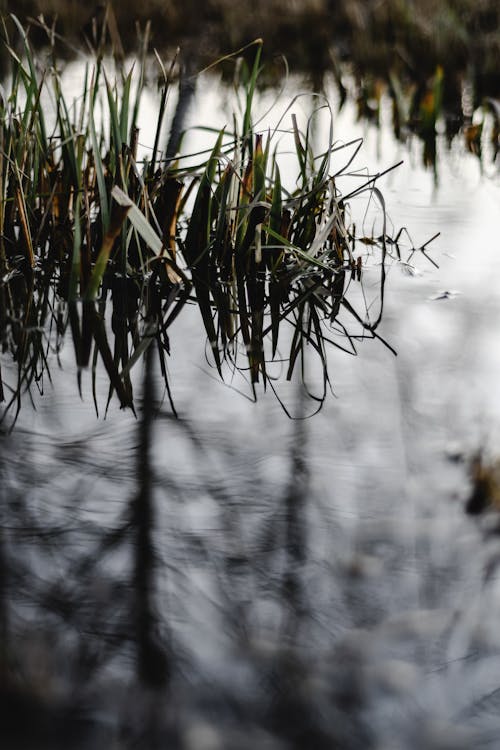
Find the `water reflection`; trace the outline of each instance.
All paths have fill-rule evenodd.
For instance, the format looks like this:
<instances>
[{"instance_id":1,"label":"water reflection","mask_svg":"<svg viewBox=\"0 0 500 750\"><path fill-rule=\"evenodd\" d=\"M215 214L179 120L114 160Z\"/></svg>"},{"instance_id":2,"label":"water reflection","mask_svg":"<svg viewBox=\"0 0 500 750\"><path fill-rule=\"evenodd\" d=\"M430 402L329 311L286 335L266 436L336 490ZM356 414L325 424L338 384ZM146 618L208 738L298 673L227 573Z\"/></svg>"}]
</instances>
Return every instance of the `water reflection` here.
<instances>
[{"instance_id":1,"label":"water reflection","mask_svg":"<svg viewBox=\"0 0 500 750\"><path fill-rule=\"evenodd\" d=\"M352 398L310 422L284 420L272 398L247 408L238 396L201 414L201 399L192 415L176 420L158 409L151 373L146 370L139 424L124 425L119 413L92 434L29 434L18 430L2 441L2 564L3 693L10 709L3 733L13 747L94 747L103 744L196 747L388 747L427 748L493 746L498 728L494 696L497 600L493 581L483 579L483 566L490 554L449 495L461 472L450 463L440 491L421 504L417 479L422 445L414 434L394 433L394 419L406 413L407 405L385 406L386 440ZM370 377L379 383L371 398L392 399L370 365ZM442 459L425 465L437 476L447 464ZM405 460L400 436L413 448Z\"/></svg>"},{"instance_id":2,"label":"water reflection","mask_svg":"<svg viewBox=\"0 0 500 750\"><path fill-rule=\"evenodd\" d=\"M1 437L0 625L2 629L1 696L4 707L2 734L11 747L82 747L277 748L494 748L498 741L498 543L463 515L467 490L464 467L447 457L477 448L486 414L493 440L497 440L499 419L497 334L498 188L480 177L474 160L444 160L438 189L410 153L407 171L386 176L387 199L394 219L425 239L441 229L439 271L417 257L412 277L391 268L382 334L397 348L398 358L376 342L366 342L356 359L335 351L329 354L336 395L312 421L286 420L271 393L251 405L233 389L206 375L204 346L193 307L172 329L169 374L179 419L161 404L161 377L149 367L136 373L138 421L112 404L106 421L95 423L89 389L82 388L84 404L74 400L73 350L65 345L59 353L66 372L53 368L54 388L21 413L17 430ZM281 397L300 415L303 406L296 381L285 385ZM377 135L369 130L366 141L376 162ZM456 298L433 299L442 289L459 289ZM313 364L307 376L313 386L322 379ZM384 140L384 163L398 146ZM357 135L350 119L336 126ZM105 378L97 386L107 393Z\"/></svg>"}]
</instances>

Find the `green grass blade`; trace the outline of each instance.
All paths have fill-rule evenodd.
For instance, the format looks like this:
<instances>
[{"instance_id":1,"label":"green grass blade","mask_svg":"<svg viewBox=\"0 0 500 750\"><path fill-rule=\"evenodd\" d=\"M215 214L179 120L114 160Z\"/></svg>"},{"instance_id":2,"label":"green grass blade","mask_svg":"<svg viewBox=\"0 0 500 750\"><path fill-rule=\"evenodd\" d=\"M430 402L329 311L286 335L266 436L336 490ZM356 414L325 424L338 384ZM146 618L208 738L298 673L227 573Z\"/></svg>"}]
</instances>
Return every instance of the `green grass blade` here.
<instances>
[{"instance_id":1,"label":"green grass blade","mask_svg":"<svg viewBox=\"0 0 500 750\"><path fill-rule=\"evenodd\" d=\"M210 276L208 252L210 238L212 199L211 195L221 147L224 131L222 130L219 135L201 180L185 239L185 255L186 259L193 269L193 279L199 307L217 368L221 375L221 367L216 330L214 324L210 299Z\"/></svg>"},{"instance_id":2,"label":"green grass blade","mask_svg":"<svg viewBox=\"0 0 500 750\"><path fill-rule=\"evenodd\" d=\"M105 235L109 226L110 218L108 197L104 172L104 167L97 138L94 110L95 102L95 95L97 92L97 77L95 77L92 86L95 94L90 97L89 112L89 129L96 173L100 203L100 208L103 231Z\"/></svg>"},{"instance_id":3,"label":"green grass blade","mask_svg":"<svg viewBox=\"0 0 500 750\"><path fill-rule=\"evenodd\" d=\"M103 239L102 245L96 262L91 275L85 295L85 301L93 301L97 296L99 288L103 280L108 263L109 258L116 239L120 233L126 216L128 211L127 207L117 205L112 214L110 225Z\"/></svg>"},{"instance_id":4,"label":"green grass blade","mask_svg":"<svg viewBox=\"0 0 500 750\"><path fill-rule=\"evenodd\" d=\"M119 123L120 127L120 137L121 143L127 143L129 135L129 127L128 129L130 113L130 96L132 77L132 69L125 79L123 85L122 100Z\"/></svg>"},{"instance_id":5,"label":"green grass blade","mask_svg":"<svg viewBox=\"0 0 500 750\"><path fill-rule=\"evenodd\" d=\"M75 301L78 295L78 288L81 271L81 246L82 242L81 219L81 196L78 192L75 198L74 215L73 250L71 269L70 273L69 290L68 294L70 303Z\"/></svg>"},{"instance_id":6,"label":"green grass blade","mask_svg":"<svg viewBox=\"0 0 500 750\"><path fill-rule=\"evenodd\" d=\"M252 145L251 138L248 138L251 130L253 102L258 76L263 44L263 40L259 39L254 42L257 48L255 58L249 83L247 90L246 105L243 122L243 130L242 135L244 140L243 143L243 150L247 145L251 157L252 155Z\"/></svg>"},{"instance_id":7,"label":"green grass blade","mask_svg":"<svg viewBox=\"0 0 500 750\"><path fill-rule=\"evenodd\" d=\"M104 71L105 83L106 87L111 134L110 133L111 165L111 171L114 179L121 179L121 175L119 175L119 169L122 146L121 124L114 92Z\"/></svg>"}]
</instances>

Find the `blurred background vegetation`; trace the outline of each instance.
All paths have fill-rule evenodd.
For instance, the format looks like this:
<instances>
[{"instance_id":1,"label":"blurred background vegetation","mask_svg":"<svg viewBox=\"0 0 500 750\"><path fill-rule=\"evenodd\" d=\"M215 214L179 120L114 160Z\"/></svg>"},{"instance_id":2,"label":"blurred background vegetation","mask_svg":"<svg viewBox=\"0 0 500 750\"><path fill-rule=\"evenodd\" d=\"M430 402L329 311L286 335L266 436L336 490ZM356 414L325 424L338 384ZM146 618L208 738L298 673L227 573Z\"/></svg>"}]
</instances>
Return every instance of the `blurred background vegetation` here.
<instances>
[{"instance_id":1,"label":"blurred background vegetation","mask_svg":"<svg viewBox=\"0 0 500 750\"><path fill-rule=\"evenodd\" d=\"M115 4L114 10L124 46L130 50L137 42L136 23L152 20L153 44L157 49L180 45L185 53L204 60L235 49L258 37L264 38L267 56L286 55L292 70L308 70L316 75L331 68L333 60L349 59L360 73L385 76L391 71L423 83L441 64L449 80L466 72L473 80L478 101L485 95L495 96L500 94L500 5L497 0L347 0L255 0L251 4L228 0L208 0L202 4L192 0L144 0L139 4ZM57 31L66 37L79 38L83 29L91 36L91 17L104 13L105 3L81 3L74 0L2 0L0 7L5 13L14 12L22 21L44 14L47 23L57 17ZM40 43L45 36L38 32Z\"/></svg>"}]
</instances>

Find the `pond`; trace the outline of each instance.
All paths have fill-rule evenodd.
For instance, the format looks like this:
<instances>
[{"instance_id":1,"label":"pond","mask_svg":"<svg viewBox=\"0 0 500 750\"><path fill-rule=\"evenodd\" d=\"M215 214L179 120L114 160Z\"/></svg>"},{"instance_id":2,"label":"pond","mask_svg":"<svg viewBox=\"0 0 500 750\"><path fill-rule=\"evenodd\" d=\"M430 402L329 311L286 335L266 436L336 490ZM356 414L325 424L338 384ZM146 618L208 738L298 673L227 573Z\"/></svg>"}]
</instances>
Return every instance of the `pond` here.
<instances>
[{"instance_id":1,"label":"pond","mask_svg":"<svg viewBox=\"0 0 500 750\"><path fill-rule=\"evenodd\" d=\"M289 419L270 387L253 404L246 379L236 374L223 383L208 363L198 309L187 306L170 329L169 381L178 418L173 417L159 377L144 387L156 393L154 414L148 420L140 403L138 419L112 402L105 419L94 416L89 373L83 373L83 399L78 400L73 348L67 340L34 409L25 402L13 433L1 435L1 613L5 668L16 689L0 691L11 710L3 728L13 747L174 747L207 750L218 748L429 748L497 748L500 729L500 664L498 566L500 546L493 519L473 520L463 512L471 490L466 463L481 448L494 454L500 442L499 349L496 343L500 305L496 281L500 272L500 181L455 141L450 151L440 142L437 179L421 165L420 144L397 145L384 123L380 130L356 122L354 106L348 101L333 122L335 141L365 140L352 168L376 173L403 159L404 164L380 179L392 226L408 228L407 252L441 233L427 249L437 268L417 250L407 264L389 264L380 334L398 356L378 340L358 341L356 357L332 348L328 354L333 393L311 419ZM199 87L189 115L192 124L224 125L227 91L215 81ZM280 382L278 395L292 416L306 417L315 409L294 380ZM313 392L321 389L321 373L312 355L305 377ZM354 206L360 227L373 221L366 200ZM148 510L146 538L140 538L137 497ZM193 130L186 150L196 151L208 136ZM280 101L286 107L298 90L292 78ZM320 143L330 120L322 113L314 135ZM276 92L259 95L259 107L265 113ZM297 116L312 106L310 97L296 101ZM108 387L104 372L97 373L104 403ZM146 110L140 141L148 143ZM368 299L373 288L369 274L364 282ZM274 109L261 124L277 120ZM326 89L334 105L337 93Z\"/></svg>"}]
</instances>

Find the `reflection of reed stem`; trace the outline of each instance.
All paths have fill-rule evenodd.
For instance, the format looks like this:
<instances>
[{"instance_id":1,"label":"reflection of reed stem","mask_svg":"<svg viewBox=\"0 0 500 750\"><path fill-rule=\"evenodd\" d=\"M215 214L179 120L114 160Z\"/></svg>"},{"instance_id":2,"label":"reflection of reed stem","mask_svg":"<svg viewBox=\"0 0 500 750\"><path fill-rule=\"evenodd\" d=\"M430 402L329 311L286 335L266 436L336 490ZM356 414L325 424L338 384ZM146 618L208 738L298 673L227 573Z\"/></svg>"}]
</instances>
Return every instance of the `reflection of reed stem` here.
<instances>
[{"instance_id":1,"label":"reflection of reed stem","mask_svg":"<svg viewBox=\"0 0 500 750\"><path fill-rule=\"evenodd\" d=\"M196 87L196 78L191 74L193 65L189 63L182 65L179 83L179 95L166 149L166 159L167 167L174 158L180 146L181 139L188 111L191 104L194 98Z\"/></svg>"},{"instance_id":2,"label":"reflection of reed stem","mask_svg":"<svg viewBox=\"0 0 500 750\"><path fill-rule=\"evenodd\" d=\"M7 557L5 552L4 524L6 520L6 494L4 489L5 485L3 461L0 457L0 499L0 680L8 653L8 606L7 602L8 594L8 574ZM3 453L3 445L4 439L0 438L0 443Z\"/></svg>"},{"instance_id":3,"label":"reflection of reed stem","mask_svg":"<svg viewBox=\"0 0 500 750\"><path fill-rule=\"evenodd\" d=\"M136 640L139 678L146 684L152 687L158 687L165 684L168 674L168 666L166 656L158 642L156 635L156 619L154 611L154 556L153 539L154 513L152 493L152 470L150 453L154 411L153 346L149 345L146 354L142 417L139 428L138 462L137 473L139 488L134 504L133 514L135 534L135 568L134 572Z\"/></svg>"},{"instance_id":4,"label":"reflection of reed stem","mask_svg":"<svg viewBox=\"0 0 500 750\"><path fill-rule=\"evenodd\" d=\"M305 507L308 483L308 473L306 447L307 438L304 419L305 407L305 397L303 388L299 388L297 400L298 412L298 417L294 422L294 428L290 457L290 479L285 501L285 545L287 557L287 567L284 578L284 596L290 609L291 615L288 625L293 629L298 622L303 606L303 598L301 588L301 570L306 558L306 526Z\"/></svg>"}]
</instances>

